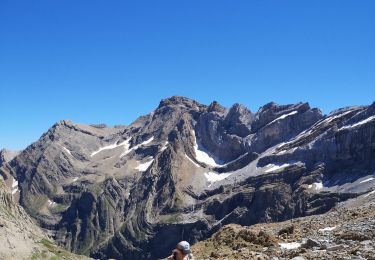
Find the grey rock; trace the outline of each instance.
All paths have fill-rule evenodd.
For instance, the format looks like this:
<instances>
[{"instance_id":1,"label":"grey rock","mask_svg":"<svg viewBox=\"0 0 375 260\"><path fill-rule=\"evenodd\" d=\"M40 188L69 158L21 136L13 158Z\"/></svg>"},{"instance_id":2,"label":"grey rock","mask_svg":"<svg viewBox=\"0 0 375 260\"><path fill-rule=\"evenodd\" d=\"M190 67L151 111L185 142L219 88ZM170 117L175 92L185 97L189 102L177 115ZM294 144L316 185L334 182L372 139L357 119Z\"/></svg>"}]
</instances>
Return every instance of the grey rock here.
<instances>
[{"instance_id":1,"label":"grey rock","mask_svg":"<svg viewBox=\"0 0 375 260\"><path fill-rule=\"evenodd\" d=\"M305 258L301 256L297 256L297 257L290 258L293 260L305 260Z\"/></svg>"},{"instance_id":2,"label":"grey rock","mask_svg":"<svg viewBox=\"0 0 375 260\"><path fill-rule=\"evenodd\" d=\"M364 260L367 259L361 256L352 256L351 259L362 260Z\"/></svg>"},{"instance_id":3,"label":"grey rock","mask_svg":"<svg viewBox=\"0 0 375 260\"><path fill-rule=\"evenodd\" d=\"M302 245L305 248L310 248L319 247L321 246L320 242L316 240L311 238L307 238L306 242Z\"/></svg>"},{"instance_id":4,"label":"grey rock","mask_svg":"<svg viewBox=\"0 0 375 260\"><path fill-rule=\"evenodd\" d=\"M330 246L325 249L328 251L336 251L341 250L345 247L344 246L340 244L341 245L336 245Z\"/></svg>"},{"instance_id":5,"label":"grey rock","mask_svg":"<svg viewBox=\"0 0 375 260\"><path fill-rule=\"evenodd\" d=\"M294 105L287 105L281 106L274 103L269 103L261 108L255 115L255 118L250 129L254 134L251 139L251 149L259 153L274 145L285 141L296 135L311 126L323 117L319 109L311 109L308 103L301 103Z\"/></svg>"}]
</instances>

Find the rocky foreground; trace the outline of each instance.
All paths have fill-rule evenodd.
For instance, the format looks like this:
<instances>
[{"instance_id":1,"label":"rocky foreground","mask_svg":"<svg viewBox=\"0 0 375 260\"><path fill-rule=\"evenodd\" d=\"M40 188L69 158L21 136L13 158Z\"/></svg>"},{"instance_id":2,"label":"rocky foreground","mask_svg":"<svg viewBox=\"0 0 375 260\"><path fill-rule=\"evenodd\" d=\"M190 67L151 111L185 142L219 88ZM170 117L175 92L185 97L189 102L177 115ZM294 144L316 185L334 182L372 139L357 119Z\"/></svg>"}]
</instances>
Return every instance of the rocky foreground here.
<instances>
[{"instance_id":1,"label":"rocky foreground","mask_svg":"<svg viewBox=\"0 0 375 260\"><path fill-rule=\"evenodd\" d=\"M195 257L199 259L288 259L300 260L305 259L375 259L375 192L373 191L356 198L338 204L335 208L324 214L298 218L282 222L256 225L248 227L231 224L224 227L210 238L192 246Z\"/></svg>"}]
</instances>

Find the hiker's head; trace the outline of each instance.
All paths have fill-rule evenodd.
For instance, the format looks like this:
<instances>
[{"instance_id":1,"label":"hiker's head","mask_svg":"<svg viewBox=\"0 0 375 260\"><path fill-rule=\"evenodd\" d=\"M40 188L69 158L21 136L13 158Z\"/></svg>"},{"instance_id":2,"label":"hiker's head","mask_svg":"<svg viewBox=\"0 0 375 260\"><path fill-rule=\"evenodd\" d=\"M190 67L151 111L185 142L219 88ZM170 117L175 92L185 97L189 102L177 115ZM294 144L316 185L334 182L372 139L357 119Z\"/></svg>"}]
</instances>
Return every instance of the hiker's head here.
<instances>
[{"instance_id":1,"label":"hiker's head","mask_svg":"<svg viewBox=\"0 0 375 260\"><path fill-rule=\"evenodd\" d=\"M190 244L186 241L182 241L177 244L176 249L173 250L173 253L174 259L178 260L182 259L187 255L190 253Z\"/></svg>"}]
</instances>

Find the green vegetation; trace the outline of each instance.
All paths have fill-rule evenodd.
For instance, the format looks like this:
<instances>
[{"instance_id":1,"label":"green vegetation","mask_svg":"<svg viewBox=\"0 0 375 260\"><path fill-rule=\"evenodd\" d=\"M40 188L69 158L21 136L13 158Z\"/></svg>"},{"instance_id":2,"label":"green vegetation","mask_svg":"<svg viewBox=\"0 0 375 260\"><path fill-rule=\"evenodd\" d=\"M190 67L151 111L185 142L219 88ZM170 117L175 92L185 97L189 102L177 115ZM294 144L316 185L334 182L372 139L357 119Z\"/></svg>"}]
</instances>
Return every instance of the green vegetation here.
<instances>
[{"instance_id":1,"label":"green vegetation","mask_svg":"<svg viewBox=\"0 0 375 260\"><path fill-rule=\"evenodd\" d=\"M56 203L56 205L55 203L52 209L53 212L57 213L65 211L69 206L67 206L63 204Z\"/></svg>"},{"instance_id":2,"label":"green vegetation","mask_svg":"<svg viewBox=\"0 0 375 260\"><path fill-rule=\"evenodd\" d=\"M174 201L172 209L173 210L177 211L183 208L183 200L177 195L175 195L174 200Z\"/></svg>"},{"instance_id":3,"label":"green vegetation","mask_svg":"<svg viewBox=\"0 0 375 260\"><path fill-rule=\"evenodd\" d=\"M52 260L73 259L72 254L67 251L61 249L54 244L54 243L47 239L42 239L39 243L46 249L41 252L37 252L33 254L31 258L32 260L47 259Z\"/></svg>"},{"instance_id":4,"label":"green vegetation","mask_svg":"<svg viewBox=\"0 0 375 260\"><path fill-rule=\"evenodd\" d=\"M165 223L177 223L181 221L182 219L179 213L177 213L175 214L169 215L167 218L166 216Z\"/></svg>"}]
</instances>

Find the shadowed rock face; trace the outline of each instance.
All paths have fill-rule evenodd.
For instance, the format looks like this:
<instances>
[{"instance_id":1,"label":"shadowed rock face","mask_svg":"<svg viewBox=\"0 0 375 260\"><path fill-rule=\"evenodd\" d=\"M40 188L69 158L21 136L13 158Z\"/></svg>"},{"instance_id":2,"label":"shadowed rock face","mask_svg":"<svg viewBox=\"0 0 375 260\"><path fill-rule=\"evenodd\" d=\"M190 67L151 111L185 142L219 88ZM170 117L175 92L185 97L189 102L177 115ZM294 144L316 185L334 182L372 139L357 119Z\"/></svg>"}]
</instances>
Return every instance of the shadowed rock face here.
<instances>
[{"instance_id":1,"label":"shadowed rock face","mask_svg":"<svg viewBox=\"0 0 375 260\"><path fill-rule=\"evenodd\" d=\"M0 169L2 175L13 176L18 180L20 203L41 226L51 231L56 241L70 250L100 258L133 259L152 259L165 257L179 240L184 239L194 243L209 236L225 224L234 223L248 225L260 222L281 221L296 217L326 212L338 202L355 196L370 189L372 181L360 182L374 173L375 129L374 106L344 108L324 117L318 109L312 108L306 103L281 106L271 102L254 113L238 103L228 109L215 102L207 106L190 99L181 97L172 97L161 101L155 111L139 118L130 125L111 128L101 125L83 125L65 121L58 122L38 140Z\"/></svg>"}]
</instances>

